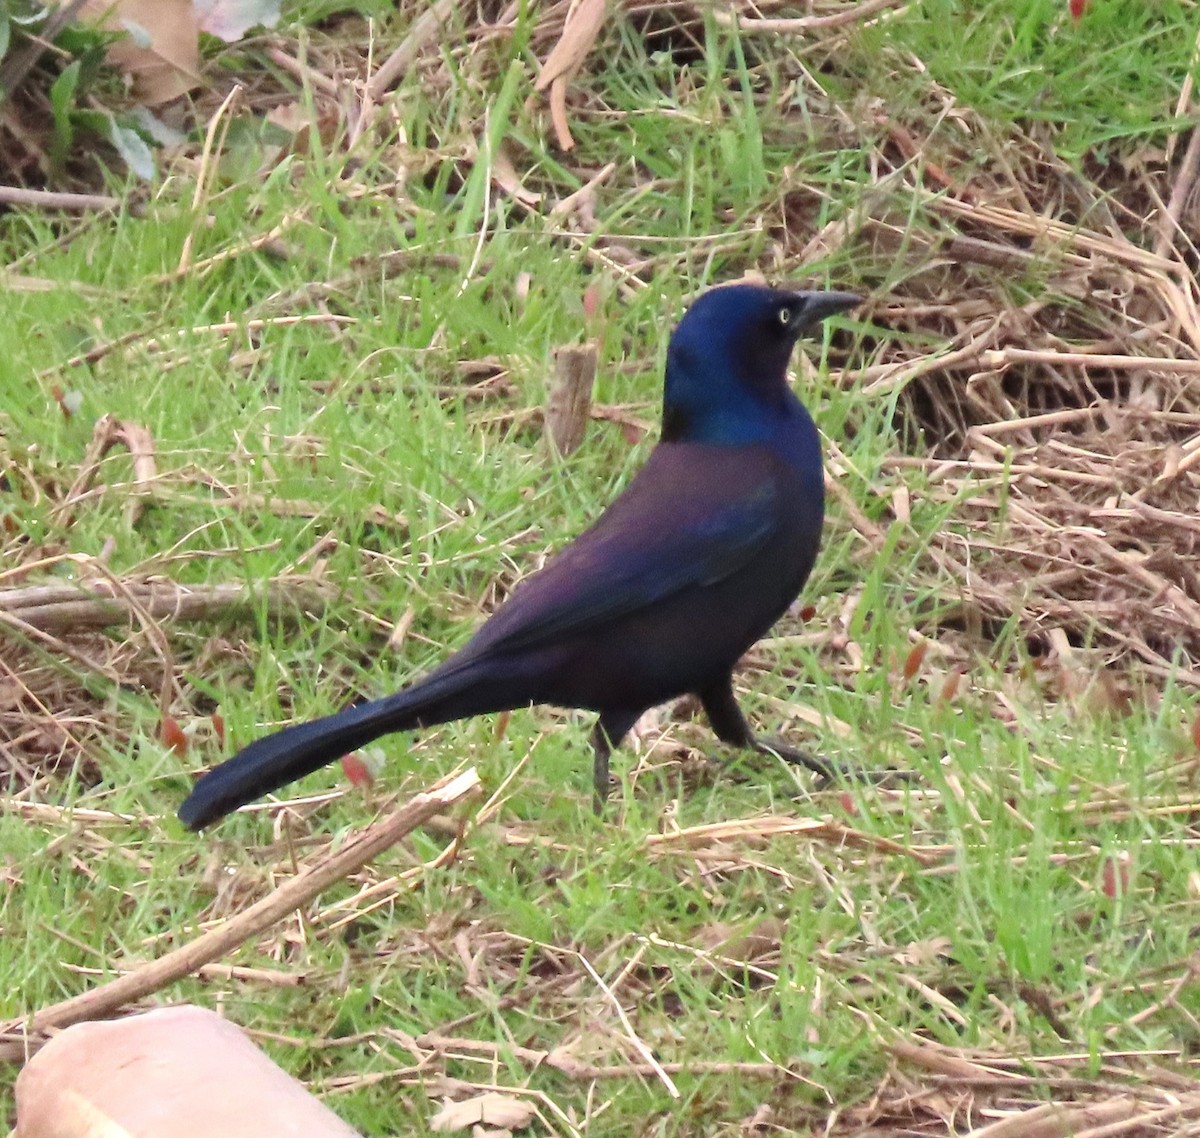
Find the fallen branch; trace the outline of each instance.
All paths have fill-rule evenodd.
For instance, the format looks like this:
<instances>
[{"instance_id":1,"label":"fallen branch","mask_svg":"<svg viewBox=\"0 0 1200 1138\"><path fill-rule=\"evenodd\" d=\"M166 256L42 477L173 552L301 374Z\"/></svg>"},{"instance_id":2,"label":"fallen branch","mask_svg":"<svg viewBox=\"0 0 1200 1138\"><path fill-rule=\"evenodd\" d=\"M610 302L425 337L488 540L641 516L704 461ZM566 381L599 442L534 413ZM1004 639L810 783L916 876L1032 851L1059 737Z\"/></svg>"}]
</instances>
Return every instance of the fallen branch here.
<instances>
[{"instance_id":1,"label":"fallen branch","mask_svg":"<svg viewBox=\"0 0 1200 1138\"><path fill-rule=\"evenodd\" d=\"M478 792L481 780L473 767L462 773L440 781L340 848L336 852L287 881L255 904L186 944L98 987L39 1010L23 1020L15 1020L0 1029L0 1061L22 1061L44 1044L48 1032L88 1020L104 1018L210 965L313 899L332 884L350 875L436 814L456 805Z\"/></svg>"},{"instance_id":2,"label":"fallen branch","mask_svg":"<svg viewBox=\"0 0 1200 1138\"><path fill-rule=\"evenodd\" d=\"M14 186L0 186L0 204L7 204L44 209L82 212L115 210L120 207L122 199L107 195L37 190Z\"/></svg>"},{"instance_id":3,"label":"fallen branch","mask_svg":"<svg viewBox=\"0 0 1200 1138\"><path fill-rule=\"evenodd\" d=\"M333 594L331 588L309 578L276 578L261 586L239 583L187 586L164 580L125 583L119 595L108 581L99 580L72 584L42 585L0 590L0 628L8 617L43 632L60 632L136 623L147 614L153 619L200 620L244 614L265 609L269 616L322 612Z\"/></svg>"}]
</instances>

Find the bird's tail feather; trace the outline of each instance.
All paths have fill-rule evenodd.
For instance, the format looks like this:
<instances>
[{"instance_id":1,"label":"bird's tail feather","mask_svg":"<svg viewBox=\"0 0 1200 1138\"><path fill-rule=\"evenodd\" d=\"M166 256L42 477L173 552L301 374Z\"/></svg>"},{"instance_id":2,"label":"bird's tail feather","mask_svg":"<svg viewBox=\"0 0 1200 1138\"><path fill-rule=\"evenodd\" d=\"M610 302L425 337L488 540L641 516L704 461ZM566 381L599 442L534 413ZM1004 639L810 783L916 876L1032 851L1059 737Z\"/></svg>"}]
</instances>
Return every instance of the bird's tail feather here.
<instances>
[{"instance_id":1,"label":"bird's tail feather","mask_svg":"<svg viewBox=\"0 0 1200 1138\"><path fill-rule=\"evenodd\" d=\"M288 727L259 739L202 777L179 809L178 817L193 832L213 823L239 807L296 780L386 734L440 723L464 713L456 700L472 682L469 668L431 676L422 682L387 697L353 706L333 715ZM482 707L464 714L478 714L490 709Z\"/></svg>"}]
</instances>

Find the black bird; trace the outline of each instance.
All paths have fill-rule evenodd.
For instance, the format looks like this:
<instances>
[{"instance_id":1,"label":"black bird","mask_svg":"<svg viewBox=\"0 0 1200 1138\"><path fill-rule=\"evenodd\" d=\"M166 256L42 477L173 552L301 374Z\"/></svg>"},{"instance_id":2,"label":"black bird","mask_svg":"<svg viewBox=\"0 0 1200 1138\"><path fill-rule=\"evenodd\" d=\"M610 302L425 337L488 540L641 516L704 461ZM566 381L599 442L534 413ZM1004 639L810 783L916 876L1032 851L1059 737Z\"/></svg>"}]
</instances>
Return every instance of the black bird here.
<instances>
[{"instance_id":1,"label":"black bird","mask_svg":"<svg viewBox=\"0 0 1200 1138\"><path fill-rule=\"evenodd\" d=\"M785 746L757 741L733 697L732 670L741 656L795 600L813 567L823 524L823 467L818 433L807 410L787 385L786 369L797 338L860 301L848 293L773 290L748 283L710 289L692 305L672 335L667 356L661 438L645 465L597 521L536 574L518 586L464 647L426 676L401 691L259 739L200 779L178 813L193 831L385 734L539 703L598 711L593 737L596 809L609 792L609 755L646 709L689 692L697 695L715 733L724 743L773 752L827 776L827 764Z\"/></svg>"}]
</instances>

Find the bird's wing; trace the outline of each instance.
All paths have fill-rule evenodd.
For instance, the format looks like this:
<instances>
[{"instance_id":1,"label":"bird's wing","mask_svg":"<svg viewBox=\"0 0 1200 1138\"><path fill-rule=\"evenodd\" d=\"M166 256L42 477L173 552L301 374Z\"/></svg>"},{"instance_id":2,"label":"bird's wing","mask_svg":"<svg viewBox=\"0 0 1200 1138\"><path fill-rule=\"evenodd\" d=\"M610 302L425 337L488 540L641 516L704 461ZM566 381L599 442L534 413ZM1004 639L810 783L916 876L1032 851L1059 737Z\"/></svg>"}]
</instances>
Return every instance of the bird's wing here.
<instances>
[{"instance_id":1,"label":"bird's wing","mask_svg":"<svg viewBox=\"0 0 1200 1138\"><path fill-rule=\"evenodd\" d=\"M688 443L660 444L637 476L600 518L538 573L524 582L478 632L467 654L515 651L581 633L657 604L682 589L713 584L743 567L764 549L781 524L779 494L773 460L764 447L731 448Z\"/></svg>"}]
</instances>

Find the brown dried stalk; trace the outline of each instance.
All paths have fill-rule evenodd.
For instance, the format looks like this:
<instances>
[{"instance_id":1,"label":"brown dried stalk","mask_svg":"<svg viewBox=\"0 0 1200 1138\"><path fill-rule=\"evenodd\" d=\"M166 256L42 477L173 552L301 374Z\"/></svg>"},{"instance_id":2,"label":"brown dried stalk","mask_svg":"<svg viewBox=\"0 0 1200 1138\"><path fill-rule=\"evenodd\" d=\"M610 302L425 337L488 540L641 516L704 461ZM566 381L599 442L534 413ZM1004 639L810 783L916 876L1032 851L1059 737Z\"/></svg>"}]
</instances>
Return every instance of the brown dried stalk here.
<instances>
[{"instance_id":1,"label":"brown dried stalk","mask_svg":"<svg viewBox=\"0 0 1200 1138\"><path fill-rule=\"evenodd\" d=\"M481 783L474 767L460 774L441 780L320 861L290 879L250 907L189 942L94 989L36 1011L26 1019L14 1021L0 1029L0 1061L23 1061L45 1041L47 1032L87 1020L107 1017L222 958L253 936L258 935L338 881L347 877L433 816L457 805L478 792Z\"/></svg>"}]
</instances>

